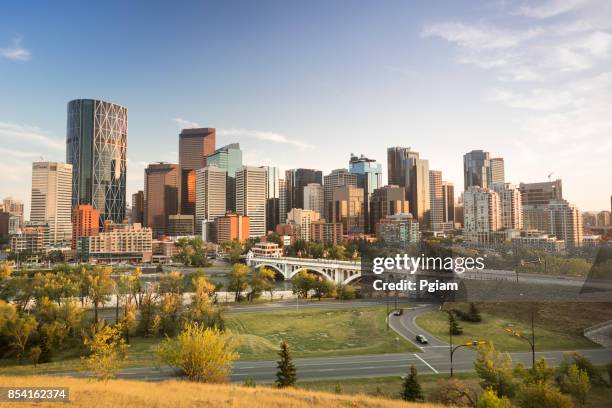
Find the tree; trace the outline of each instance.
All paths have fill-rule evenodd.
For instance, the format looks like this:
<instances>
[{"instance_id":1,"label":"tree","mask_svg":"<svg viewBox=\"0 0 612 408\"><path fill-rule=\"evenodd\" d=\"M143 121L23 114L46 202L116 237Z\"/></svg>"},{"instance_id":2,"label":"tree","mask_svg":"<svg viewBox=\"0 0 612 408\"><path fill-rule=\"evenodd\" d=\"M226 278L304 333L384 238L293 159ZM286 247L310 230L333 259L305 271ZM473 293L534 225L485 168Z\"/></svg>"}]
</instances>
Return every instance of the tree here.
<instances>
[{"instance_id":1,"label":"tree","mask_svg":"<svg viewBox=\"0 0 612 408\"><path fill-rule=\"evenodd\" d=\"M214 293L216 289L214 284L208 281L208 279L204 276L197 276L192 279L194 287L194 292L189 310L188 317L191 322L197 323L206 327L219 327L217 318L220 314L219 307L213 303L211 297Z\"/></svg>"},{"instance_id":2,"label":"tree","mask_svg":"<svg viewBox=\"0 0 612 408\"><path fill-rule=\"evenodd\" d=\"M526 369L522 363L518 363L515 369L516 375L521 378L524 384L529 384L537 382L546 382L551 379L554 373L554 369L548 366L548 364L544 358L541 358L536 361L535 366L530 369Z\"/></svg>"},{"instance_id":3,"label":"tree","mask_svg":"<svg viewBox=\"0 0 612 408\"><path fill-rule=\"evenodd\" d=\"M474 363L475 371L481 379L481 386L483 389L490 388L494 390L499 397L507 396L511 398L514 394L513 372L512 359L508 353L503 354L497 351L492 343L488 342L478 346L477 357Z\"/></svg>"},{"instance_id":4,"label":"tree","mask_svg":"<svg viewBox=\"0 0 612 408\"><path fill-rule=\"evenodd\" d=\"M304 270L302 270L295 275L291 280L292 284L292 291L300 297L307 298L309 291L313 289L315 283L316 277L312 274Z\"/></svg>"},{"instance_id":5,"label":"tree","mask_svg":"<svg viewBox=\"0 0 612 408\"><path fill-rule=\"evenodd\" d=\"M0 283L4 282L3 281L8 279L12 273L12 268L10 264L6 262L2 262L4 263L0 263Z\"/></svg>"},{"instance_id":6,"label":"tree","mask_svg":"<svg viewBox=\"0 0 612 408\"><path fill-rule=\"evenodd\" d=\"M254 299L259 297L265 291L270 292L272 300L272 292L274 287L275 281L275 274L273 270L260 266L257 270L252 273L251 278L249 284L251 290L250 291L248 297L251 302Z\"/></svg>"},{"instance_id":7,"label":"tree","mask_svg":"<svg viewBox=\"0 0 612 408\"><path fill-rule=\"evenodd\" d=\"M477 408L512 408L512 404L510 400L506 397L499 397L493 389L488 388L483 391L478 400Z\"/></svg>"},{"instance_id":8,"label":"tree","mask_svg":"<svg viewBox=\"0 0 612 408\"><path fill-rule=\"evenodd\" d=\"M280 359L277 363L277 371L276 378L275 382L279 388L287 387L295 385L297 378L295 365L293 364L291 355L289 349L288 344L283 340L280 345L280 349L279 353Z\"/></svg>"},{"instance_id":9,"label":"tree","mask_svg":"<svg viewBox=\"0 0 612 408\"><path fill-rule=\"evenodd\" d=\"M331 297L335 296L336 292L336 286L334 282L323 277L319 276L315 276L312 288L314 291L314 295L320 301L322 297Z\"/></svg>"},{"instance_id":10,"label":"tree","mask_svg":"<svg viewBox=\"0 0 612 408\"><path fill-rule=\"evenodd\" d=\"M120 370L122 364L127 358L127 347L122 336L122 329L119 325L113 326L102 323L93 325L91 335L84 338L84 345L88 352L87 356L81 357L86 370L93 372L98 380L107 380L115 377L116 373Z\"/></svg>"},{"instance_id":11,"label":"tree","mask_svg":"<svg viewBox=\"0 0 612 408\"><path fill-rule=\"evenodd\" d=\"M218 383L228 381L232 362L238 359L239 355L234 351L235 347L229 332L222 332L216 328L204 327L195 323L187 323L179 335L175 338L166 338L160 345L157 353L159 362L179 370L191 381Z\"/></svg>"},{"instance_id":12,"label":"tree","mask_svg":"<svg viewBox=\"0 0 612 408\"><path fill-rule=\"evenodd\" d=\"M233 265L232 270L229 277L228 288L229 291L234 292L236 301L242 300L242 293L247 289L248 285L248 275L251 269L246 265L237 263Z\"/></svg>"},{"instance_id":13,"label":"tree","mask_svg":"<svg viewBox=\"0 0 612 408\"><path fill-rule=\"evenodd\" d=\"M591 387L588 375L586 371L578 368L577 364L571 364L568 369L567 372L564 376L560 387L562 392L567 393L571 395L582 404L584 405L586 398Z\"/></svg>"},{"instance_id":14,"label":"tree","mask_svg":"<svg viewBox=\"0 0 612 408\"><path fill-rule=\"evenodd\" d=\"M432 402L439 403L444 405L455 406L459 407L464 406L475 407L477 399L477 391L464 383L454 378L438 380L435 386L428 394L428 399Z\"/></svg>"},{"instance_id":15,"label":"tree","mask_svg":"<svg viewBox=\"0 0 612 408\"><path fill-rule=\"evenodd\" d=\"M421 387L417 377L417 370L415 366L411 364L409 375L405 377L403 381L402 388L401 396L403 400L408 401L424 401L424 396Z\"/></svg>"},{"instance_id":16,"label":"tree","mask_svg":"<svg viewBox=\"0 0 612 408\"><path fill-rule=\"evenodd\" d=\"M36 330L37 324L36 320L32 316L24 315L25 316L18 317L11 321L7 321L5 324L5 334L10 338L10 344L15 350L20 362L21 362L27 347L28 341L33 332Z\"/></svg>"},{"instance_id":17,"label":"tree","mask_svg":"<svg viewBox=\"0 0 612 408\"><path fill-rule=\"evenodd\" d=\"M560 393L557 389L550 386L549 383L543 382L538 382L524 385L520 388L516 398L518 405L522 408L540 408L544 407L549 408L572 408L573 406L571 398Z\"/></svg>"},{"instance_id":18,"label":"tree","mask_svg":"<svg viewBox=\"0 0 612 408\"><path fill-rule=\"evenodd\" d=\"M243 251L243 245L237 240L230 241L226 241L221 244L222 249L228 256L229 262L233 265L240 262L240 257Z\"/></svg>"},{"instance_id":19,"label":"tree","mask_svg":"<svg viewBox=\"0 0 612 408\"><path fill-rule=\"evenodd\" d=\"M570 353L565 353L561 362L559 365L555 379L555 380L560 387L563 379L571 365L574 364L581 370L585 371L587 374L591 384L596 385L607 385L600 370L594 366L592 362L585 356L577 352L572 352Z\"/></svg>"},{"instance_id":20,"label":"tree","mask_svg":"<svg viewBox=\"0 0 612 408\"><path fill-rule=\"evenodd\" d=\"M162 275L160 278L159 287L159 292L163 294L181 294L183 291L183 274L178 271L172 271Z\"/></svg>"},{"instance_id":21,"label":"tree","mask_svg":"<svg viewBox=\"0 0 612 408\"><path fill-rule=\"evenodd\" d=\"M456 318L454 313L452 312L448 314L449 328L450 332L454 335L459 335L463 333L463 330L459 325Z\"/></svg>"},{"instance_id":22,"label":"tree","mask_svg":"<svg viewBox=\"0 0 612 408\"><path fill-rule=\"evenodd\" d=\"M201 237L189 238L178 238L176 245L179 249L179 251L173 258L177 261L182 263L186 266L192 266L203 267L210 266L207 255L205 245Z\"/></svg>"},{"instance_id":23,"label":"tree","mask_svg":"<svg viewBox=\"0 0 612 408\"><path fill-rule=\"evenodd\" d=\"M88 291L88 295L94 307L94 322L98 323L98 310L100 305L103 304L109 300L109 295L113 292L114 284L111 275L112 271L112 267L102 267L96 266L93 270L86 275Z\"/></svg>"},{"instance_id":24,"label":"tree","mask_svg":"<svg viewBox=\"0 0 612 408\"><path fill-rule=\"evenodd\" d=\"M354 287L348 284L339 284L338 286L337 284L336 295L337 299L346 300L350 300L355 299L356 295L356 292Z\"/></svg>"},{"instance_id":25,"label":"tree","mask_svg":"<svg viewBox=\"0 0 612 408\"><path fill-rule=\"evenodd\" d=\"M474 303L470 303L469 310L467 315L468 317L468 321L473 322L481 322L482 318L479 311Z\"/></svg>"}]
</instances>

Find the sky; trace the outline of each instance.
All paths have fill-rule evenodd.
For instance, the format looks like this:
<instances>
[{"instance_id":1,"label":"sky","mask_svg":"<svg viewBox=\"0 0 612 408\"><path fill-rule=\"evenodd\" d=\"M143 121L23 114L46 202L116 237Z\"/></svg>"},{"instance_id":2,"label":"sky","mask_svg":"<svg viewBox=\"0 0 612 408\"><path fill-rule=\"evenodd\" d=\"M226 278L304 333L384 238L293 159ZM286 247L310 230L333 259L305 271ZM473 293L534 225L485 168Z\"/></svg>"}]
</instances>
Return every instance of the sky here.
<instances>
[{"instance_id":1,"label":"sky","mask_svg":"<svg viewBox=\"0 0 612 408\"><path fill-rule=\"evenodd\" d=\"M136 1L74 2L3 2L0 6L0 197L11 196L24 200L28 217L31 183L31 163L39 159L65 161L66 110L68 101L78 98L104 99L127 107L129 112L127 194L142 189L146 164L159 161L178 162L178 133L182 127L216 127L218 147L233 142L241 143L245 165L278 165L282 170L300 167L330 170L347 166L351 152L379 160L386 172L386 147L410 146L429 161L430 169L442 170L444 179L463 189L462 156L472 149L482 149L505 159L507 181L512 183L546 181L549 176L563 179L564 198L586 211L609 209L612 190L612 2L607 0L473 1L260 1L172 2Z\"/></svg>"}]
</instances>

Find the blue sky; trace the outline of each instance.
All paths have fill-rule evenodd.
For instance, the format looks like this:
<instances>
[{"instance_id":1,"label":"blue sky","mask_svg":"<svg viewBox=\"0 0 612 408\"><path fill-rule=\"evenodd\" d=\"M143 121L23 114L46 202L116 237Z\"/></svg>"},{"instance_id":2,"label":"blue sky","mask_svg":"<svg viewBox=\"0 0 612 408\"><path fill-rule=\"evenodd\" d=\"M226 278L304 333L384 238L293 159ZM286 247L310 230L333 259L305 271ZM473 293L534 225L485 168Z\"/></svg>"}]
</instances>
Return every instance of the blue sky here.
<instances>
[{"instance_id":1,"label":"blue sky","mask_svg":"<svg viewBox=\"0 0 612 408\"><path fill-rule=\"evenodd\" d=\"M525 2L386 1L380 2L337 1L305 2L268 1L214 2L15 2L0 5L0 167L0 197L11 195L29 202L31 162L40 158L65 161L64 145L67 101L80 97L106 99L129 107L128 194L142 188L144 167L151 161L177 161L179 127L199 124L218 128L218 145L238 141L242 145L247 165L273 164L282 168L307 167L328 170L346 166L351 152L377 158L385 168L387 146L412 146L449 180L462 188L462 154L473 149L484 149L505 158L508 182L544 181L549 173L563 179L565 198L586 210L607 209L612 191L612 8L609 1L546 0Z\"/></svg>"}]
</instances>

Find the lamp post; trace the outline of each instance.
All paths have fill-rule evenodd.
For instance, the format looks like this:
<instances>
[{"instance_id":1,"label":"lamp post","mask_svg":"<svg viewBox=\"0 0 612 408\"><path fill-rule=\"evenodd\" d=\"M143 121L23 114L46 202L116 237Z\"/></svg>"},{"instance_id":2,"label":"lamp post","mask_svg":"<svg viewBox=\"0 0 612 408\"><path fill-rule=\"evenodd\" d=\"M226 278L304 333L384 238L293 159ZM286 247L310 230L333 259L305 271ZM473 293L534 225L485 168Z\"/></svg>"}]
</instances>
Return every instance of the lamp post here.
<instances>
[{"instance_id":1,"label":"lamp post","mask_svg":"<svg viewBox=\"0 0 612 408\"><path fill-rule=\"evenodd\" d=\"M472 342L467 342L463 344L461 344L453 348L451 348L450 359L450 364L451 362L450 369L450 377L454 376L453 375L453 356L456 350L457 350L462 347L471 347L480 345L486 343L486 341L470 341Z\"/></svg>"},{"instance_id":2,"label":"lamp post","mask_svg":"<svg viewBox=\"0 0 612 408\"><path fill-rule=\"evenodd\" d=\"M531 313L531 338L523 336L520 331L513 330L509 328L506 328L505 331L516 337L524 340L528 342L530 346L532 353L532 369L536 368L535 367L535 348L536 344L535 342L534 319L534 310L532 306Z\"/></svg>"},{"instance_id":3,"label":"lamp post","mask_svg":"<svg viewBox=\"0 0 612 408\"><path fill-rule=\"evenodd\" d=\"M453 352L454 354L453 347L453 337L452 328L450 322L452 316L452 312L448 310L443 309L443 305L440 305L440 310L447 313L449 317L449 348L451 367L450 375L452 378L453 372Z\"/></svg>"}]
</instances>

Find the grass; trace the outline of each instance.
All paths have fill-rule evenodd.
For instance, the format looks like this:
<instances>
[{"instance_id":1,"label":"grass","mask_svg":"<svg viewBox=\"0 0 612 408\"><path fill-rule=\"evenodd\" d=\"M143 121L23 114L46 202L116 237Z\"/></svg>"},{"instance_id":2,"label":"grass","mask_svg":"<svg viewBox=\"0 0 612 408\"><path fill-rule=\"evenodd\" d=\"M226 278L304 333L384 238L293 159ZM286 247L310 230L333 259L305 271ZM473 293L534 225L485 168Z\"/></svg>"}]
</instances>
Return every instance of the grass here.
<instances>
[{"instance_id":1,"label":"grass","mask_svg":"<svg viewBox=\"0 0 612 408\"><path fill-rule=\"evenodd\" d=\"M243 360L267 359L276 359L279 345L282 340L287 341L294 357L317 357L419 351L416 347L392 331L386 331L386 307L362 307L354 309L312 309L301 311L278 311L267 313L244 313L227 316L227 327L235 334L239 345L238 350Z\"/></svg>"},{"instance_id":2,"label":"grass","mask_svg":"<svg viewBox=\"0 0 612 408\"><path fill-rule=\"evenodd\" d=\"M344 395L310 391L296 388L282 389L259 386L255 388L235 385L190 383L185 381L168 381L157 383L134 381L111 380L106 382L94 382L82 379L55 377L1 377L3 387L69 387L70 407L92 407L103 408L118 407L129 408L154 407L161 408L197 406L208 407L222 407L277 408L285 407L302 408L314 406L325 408L339 407L382 408L400 408L435 407L431 404L417 404L362 395ZM55 406L58 404L50 403L46 404L19 402L2 405L8 407L34 407Z\"/></svg>"},{"instance_id":3,"label":"grass","mask_svg":"<svg viewBox=\"0 0 612 408\"><path fill-rule=\"evenodd\" d=\"M465 322L458 319L459 324L463 330L463 334L453 336L453 343L458 344L474 340L484 340L493 342L498 350L505 351L529 351L530 347L528 342L523 339L508 334L505 330L508 326L530 337L531 331L530 318L523 318L516 316L502 317L488 313L481 313L482 322L478 323ZM536 343L536 351L569 350L601 347L579 334L565 332L561 326L556 330L542 327L537 320L535 325ZM448 341L448 315L441 311L434 311L417 317L416 323L425 330L444 341Z\"/></svg>"}]
</instances>

